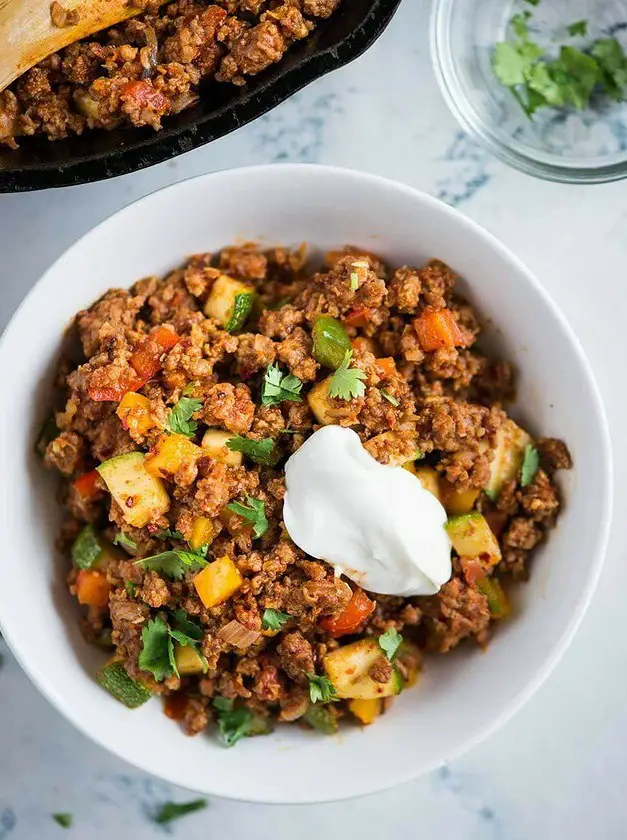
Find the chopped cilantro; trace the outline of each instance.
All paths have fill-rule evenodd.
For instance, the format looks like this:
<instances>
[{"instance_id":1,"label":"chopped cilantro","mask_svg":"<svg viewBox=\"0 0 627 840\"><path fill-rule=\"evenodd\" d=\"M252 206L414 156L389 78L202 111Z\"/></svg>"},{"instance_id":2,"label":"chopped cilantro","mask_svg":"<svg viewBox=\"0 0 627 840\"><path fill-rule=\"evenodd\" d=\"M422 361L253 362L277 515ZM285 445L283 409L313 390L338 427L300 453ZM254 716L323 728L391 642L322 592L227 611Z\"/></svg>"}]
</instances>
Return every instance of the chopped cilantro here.
<instances>
[{"instance_id":1,"label":"chopped cilantro","mask_svg":"<svg viewBox=\"0 0 627 840\"><path fill-rule=\"evenodd\" d=\"M170 628L160 617L149 621L142 631L142 651L139 657L138 662L140 668L151 673L157 681L161 681L174 674L179 675L175 660L174 641L181 645L196 648L202 638L203 632L201 627L190 620L184 610L174 610L171 615L175 628Z\"/></svg>"},{"instance_id":2,"label":"chopped cilantro","mask_svg":"<svg viewBox=\"0 0 627 840\"><path fill-rule=\"evenodd\" d=\"M336 700L336 690L332 683L326 676L318 675L314 673L308 673L307 675L309 682L310 698L312 703L327 703Z\"/></svg>"},{"instance_id":3,"label":"chopped cilantro","mask_svg":"<svg viewBox=\"0 0 627 840\"><path fill-rule=\"evenodd\" d=\"M521 469L521 478L520 482L522 487L527 487L533 480L539 467L540 458L538 450L531 444L527 444L525 448Z\"/></svg>"},{"instance_id":4,"label":"chopped cilantro","mask_svg":"<svg viewBox=\"0 0 627 840\"><path fill-rule=\"evenodd\" d=\"M392 406L397 407L400 405L399 400L387 391L384 389L380 389L380 392L383 398L387 400Z\"/></svg>"},{"instance_id":5,"label":"chopped cilantro","mask_svg":"<svg viewBox=\"0 0 627 840\"><path fill-rule=\"evenodd\" d=\"M155 571L172 578L178 580L182 579L187 571L193 571L202 568L207 565L207 561L200 554L179 550L169 550L162 553L138 560L136 563L141 564L144 569Z\"/></svg>"},{"instance_id":6,"label":"chopped cilantro","mask_svg":"<svg viewBox=\"0 0 627 840\"><path fill-rule=\"evenodd\" d=\"M588 21L584 19L573 22L567 28L568 34L573 37L578 36L586 36L588 31Z\"/></svg>"},{"instance_id":7,"label":"chopped cilantro","mask_svg":"<svg viewBox=\"0 0 627 840\"><path fill-rule=\"evenodd\" d=\"M302 397L300 393L303 384L301 380L292 374L284 374L277 365L270 365L266 370L262 384L261 395L261 401L263 405L270 405L279 403L283 401L292 401L297 402L302 401Z\"/></svg>"},{"instance_id":8,"label":"chopped cilantro","mask_svg":"<svg viewBox=\"0 0 627 840\"><path fill-rule=\"evenodd\" d=\"M291 619L290 615L275 609L266 608L263 615L262 622L263 629L277 631L281 629L282 625Z\"/></svg>"},{"instance_id":9,"label":"chopped cilantro","mask_svg":"<svg viewBox=\"0 0 627 840\"><path fill-rule=\"evenodd\" d=\"M203 638L203 631L200 625L190 619L188 615L184 609L181 608L171 611L172 621L176 630L183 633L193 641L198 642Z\"/></svg>"},{"instance_id":10,"label":"chopped cilantro","mask_svg":"<svg viewBox=\"0 0 627 840\"><path fill-rule=\"evenodd\" d=\"M250 710L244 707L235 707L233 701L219 696L213 699L213 706L217 713L217 722L220 735L226 746L231 747L243 737L250 737L269 733L271 729L265 718L255 714Z\"/></svg>"},{"instance_id":11,"label":"chopped cilantro","mask_svg":"<svg viewBox=\"0 0 627 840\"><path fill-rule=\"evenodd\" d=\"M207 802L204 798L184 803L167 802L163 804L154 817L154 821L159 824L166 824L185 815L201 810L207 807Z\"/></svg>"},{"instance_id":12,"label":"chopped cilantro","mask_svg":"<svg viewBox=\"0 0 627 840\"><path fill-rule=\"evenodd\" d=\"M185 541L185 537L181 532L177 530L172 530L167 528L153 535L156 538L162 540L166 540L170 539L174 540Z\"/></svg>"},{"instance_id":13,"label":"chopped cilantro","mask_svg":"<svg viewBox=\"0 0 627 840\"><path fill-rule=\"evenodd\" d=\"M228 509L241 516L247 521L253 524L253 533L256 539L264 535L268 528L268 521L265 515L265 504L262 500L246 495L246 501L248 506L240 502L235 502L227 504Z\"/></svg>"},{"instance_id":14,"label":"chopped cilantro","mask_svg":"<svg viewBox=\"0 0 627 840\"><path fill-rule=\"evenodd\" d=\"M393 660L399 648L403 641L403 637L395 628L391 628L378 637L378 642L380 647L384 652L389 661Z\"/></svg>"},{"instance_id":15,"label":"chopped cilantro","mask_svg":"<svg viewBox=\"0 0 627 840\"><path fill-rule=\"evenodd\" d=\"M166 623L161 618L156 618L149 621L142 631L142 639L143 647L138 659L139 668L152 674L156 681L161 681L170 676L176 671L173 665L173 647Z\"/></svg>"},{"instance_id":16,"label":"chopped cilantro","mask_svg":"<svg viewBox=\"0 0 627 840\"><path fill-rule=\"evenodd\" d=\"M366 377L365 373L361 370L357 368L349 368L350 362L353 354L353 350L346 350L342 362L332 375L328 392L330 397L335 397L346 400L363 396L365 392L365 386L363 381Z\"/></svg>"},{"instance_id":17,"label":"chopped cilantro","mask_svg":"<svg viewBox=\"0 0 627 840\"><path fill-rule=\"evenodd\" d=\"M124 533L120 531L116 535L113 541L114 546L115 545L123 546L122 547L131 551L137 549L137 543L133 539L129 537Z\"/></svg>"},{"instance_id":18,"label":"chopped cilantro","mask_svg":"<svg viewBox=\"0 0 627 840\"><path fill-rule=\"evenodd\" d=\"M226 441L226 447L232 451L241 452L246 455L255 462L263 466L271 466L275 465L278 459L279 455L275 448L274 442L272 438L266 438L262 440L253 440L240 435L236 435Z\"/></svg>"},{"instance_id":19,"label":"chopped cilantro","mask_svg":"<svg viewBox=\"0 0 627 840\"><path fill-rule=\"evenodd\" d=\"M127 593L129 597L134 598L137 586L134 582L126 580L124 584Z\"/></svg>"},{"instance_id":20,"label":"chopped cilantro","mask_svg":"<svg viewBox=\"0 0 627 840\"><path fill-rule=\"evenodd\" d=\"M530 118L539 107L573 107L579 110L588 107L593 93L597 90L616 100L623 99L627 85L627 57L621 44L614 38L597 39L585 52L570 46L562 46L557 57L552 59L544 55L542 48L530 39L528 23L532 15L528 10L511 18L510 25L513 36L511 40L500 42L494 46L492 57L493 72L500 83L509 89ZM587 21L579 19L566 28L571 37L587 35Z\"/></svg>"},{"instance_id":21,"label":"chopped cilantro","mask_svg":"<svg viewBox=\"0 0 627 840\"><path fill-rule=\"evenodd\" d=\"M187 437L193 437L197 429L197 421L192 419L192 415L202 408L202 401L199 399L183 396L168 414L167 421L168 430L173 433L183 435Z\"/></svg>"},{"instance_id":22,"label":"chopped cilantro","mask_svg":"<svg viewBox=\"0 0 627 840\"><path fill-rule=\"evenodd\" d=\"M59 825L63 828L70 828L72 824L73 820L72 814L65 812L60 812L58 813L53 813L52 817L55 821Z\"/></svg>"}]
</instances>

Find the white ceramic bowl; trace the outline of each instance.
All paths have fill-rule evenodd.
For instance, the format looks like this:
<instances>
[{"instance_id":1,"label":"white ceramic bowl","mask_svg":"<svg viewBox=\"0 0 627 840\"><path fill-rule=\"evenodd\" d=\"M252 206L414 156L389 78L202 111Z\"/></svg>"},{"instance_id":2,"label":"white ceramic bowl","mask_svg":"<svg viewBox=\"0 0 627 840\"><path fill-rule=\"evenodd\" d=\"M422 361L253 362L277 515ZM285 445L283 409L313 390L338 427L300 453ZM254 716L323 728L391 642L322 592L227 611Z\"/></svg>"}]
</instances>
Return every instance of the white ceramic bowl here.
<instances>
[{"instance_id":1,"label":"white ceramic bowl","mask_svg":"<svg viewBox=\"0 0 627 840\"><path fill-rule=\"evenodd\" d=\"M604 414L588 365L567 323L530 272L492 236L448 206L404 186L357 172L316 166L280 165L222 172L192 179L154 193L112 216L81 239L52 266L22 304L0 343L0 360L6 404L0 416L0 463L4 464L0 493L0 621L9 645L32 680L62 713L86 734L122 758L171 782L210 794L252 801L298 803L337 799L371 792L400 783L450 760L500 726L536 690L564 652L590 600L602 564L611 510L611 456ZM516 618L500 626L486 655L475 649L430 659L419 686L402 694L391 711L369 729L347 728L332 738L286 726L273 736L245 740L229 751L210 736L187 738L163 715L159 701L130 712L101 689L91 677L103 657L84 643L76 627L77 610L64 585L65 561L54 556L53 543L59 515L54 496L54 482L33 455L33 438L50 401L52 373L63 329L75 313L112 286L126 287L142 275L166 273L190 253L214 250L242 237L276 243L310 242L325 249L351 242L377 252L394 264L419 264L434 255L450 263L466 277L465 289L491 327L489 341L520 367L519 414L533 432L564 437L574 455L575 469L561 477L565 506L557 529L535 559L531 582L518 588Z\"/></svg>"}]
</instances>

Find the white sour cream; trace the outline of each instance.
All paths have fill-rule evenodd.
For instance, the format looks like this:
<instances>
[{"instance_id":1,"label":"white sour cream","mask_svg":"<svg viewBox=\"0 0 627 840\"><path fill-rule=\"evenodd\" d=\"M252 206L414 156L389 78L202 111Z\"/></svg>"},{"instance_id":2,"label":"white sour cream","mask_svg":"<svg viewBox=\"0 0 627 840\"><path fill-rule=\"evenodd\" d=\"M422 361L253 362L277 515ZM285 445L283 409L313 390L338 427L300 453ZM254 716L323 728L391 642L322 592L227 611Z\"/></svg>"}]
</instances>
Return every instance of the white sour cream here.
<instances>
[{"instance_id":1,"label":"white sour cream","mask_svg":"<svg viewBox=\"0 0 627 840\"><path fill-rule=\"evenodd\" d=\"M318 430L288 460L285 467L287 491L284 500L283 519L288 532L294 543L311 556L326 561L363 588L375 593L406 596L435 594L451 575L451 544L444 527L447 517L443 507L415 476L402 468L382 465L369 454L354 431L330 424Z\"/></svg>"}]
</instances>

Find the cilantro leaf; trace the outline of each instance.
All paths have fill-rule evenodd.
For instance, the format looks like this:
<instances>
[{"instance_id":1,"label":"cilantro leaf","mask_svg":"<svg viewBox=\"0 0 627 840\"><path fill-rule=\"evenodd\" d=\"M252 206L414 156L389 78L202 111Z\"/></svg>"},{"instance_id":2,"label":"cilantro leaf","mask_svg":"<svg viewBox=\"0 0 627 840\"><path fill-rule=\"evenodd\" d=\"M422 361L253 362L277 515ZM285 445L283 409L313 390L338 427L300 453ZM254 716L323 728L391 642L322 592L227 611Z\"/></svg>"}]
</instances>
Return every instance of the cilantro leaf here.
<instances>
[{"instance_id":1,"label":"cilantro leaf","mask_svg":"<svg viewBox=\"0 0 627 840\"><path fill-rule=\"evenodd\" d=\"M386 655L387 659L391 662L394 658L399 648L403 641L403 637L395 628L391 628L378 637L379 646Z\"/></svg>"},{"instance_id":2,"label":"cilantro leaf","mask_svg":"<svg viewBox=\"0 0 627 840\"><path fill-rule=\"evenodd\" d=\"M141 564L144 569L155 571L172 578L178 580L182 579L187 571L191 571L202 568L207 565L207 561L200 555L195 553L178 550L169 550L162 553L138 560L135 564Z\"/></svg>"},{"instance_id":3,"label":"cilantro leaf","mask_svg":"<svg viewBox=\"0 0 627 840\"><path fill-rule=\"evenodd\" d=\"M528 25L528 21L531 17L531 13L528 11L516 14L511 18L510 24L515 34L523 40L527 39L529 34Z\"/></svg>"},{"instance_id":4,"label":"cilantro leaf","mask_svg":"<svg viewBox=\"0 0 627 840\"><path fill-rule=\"evenodd\" d=\"M360 397L365 394L365 386L363 382L366 377L365 373L359 368L349 368L350 363L353 354L353 350L346 350L342 362L332 375L328 392L331 398L337 397L341 399L347 400Z\"/></svg>"},{"instance_id":5,"label":"cilantro leaf","mask_svg":"<svg viewBox=\"0 0 627 840\"><path fill-rule=\"evenodd\" d=\"M268 521L265 515L265 503L261 500L247 495L246 500L248 507L244 504L240 502L233 502L226 505L228 509L241 516L247 521L253 524L253 533L256 539L264 535L268 528Z\"/></svg>"},{"instance_id":6,"label":"cilantro leaf","mask_svg":"<svg viewBox=\"0 0 627 840\"><path fill-rule=\"evenodd\" d=\"M270 365L266 370L262 384L261 395L261 401L263 405L270 405L279 403L283 401L291 401L298 402L302 401L301 391L303 382L300 379L292 374L284 374L277 365Z\"/></svg>"},{"instance_id":7,"label":"cilantro leaf","mask_svg":"<svg viewBox=\"0 0 627 840\"><path fill-rule=\"evenodd\" d=\"M538 450L531 444L527 444L525 448L521 469L521 478L520 482L522 487L527 487L533 480L539 467L540 459Z\"/></svg>"},{"instance_id":8,"label":"cilantro leaf","mask_svg":"<svg viewBox=\"0 0 627 840\"><path fill-rule=\"evenodd\" d=\"M126 580L124 584L127 593L129 597L133 598L135 594L137 586L133 581Z\"/></svg>"},{"instance_id":9,"label":"cilantro leaf","mask_svg":"<svg viewBox=\"0 0 627 840\"><path fill-rule=\"evenodd\" d=\"M202 408L202 401L199 399L183 396L168 414L167 421L168 430L172 433L183 435L187 437L193 437L197 429L197 420L191 419L193 414Z\"/></svg>"},{"instance_id":10,"label":"cilantro leaf","mask_svg":"<svg viewBox=\"0 0 627 840\"><path fill-rule=\"evenodd\" d=\"M387 391L384 389L380 389L381 396L389 402L392 406L397 407L400 405L399 400Z\"/></svg>"},{"instance_id":11,"label":"cilantro leaf","mask_svg":"<svg viewBox=\"0 0 627 840\"><path fill-rule=\"evenodd\" d=\"M596 60L602 72L602 84L607 95L618 101L622 100L624 96L624 91L627 86L627 58L622 46L616 38L605 38L597 40L592 46L591 53Z\"/></svg>"},{"instance_id":12,"label":"cilantro leaf","mask_svg":"<svg viewBox=\"0 0 627 840\"><path fill-rule=\"evenodd\" d=\"M280 630L283 624L290 620L292 616L288 614L272 608L266 608L263 615L262 622L263 629L276 631Z\"/></svg>"},{"instance_id":13,"label":"cilantro leaf","mask_svg":"<svg viewBox=\"0 0 627 840\"><path fill-rule=\"evenodd\" d=\"M140 669L151 673L158 682L172 675L175 670L172 664L172 645L167 626L163 620L158 617L149 621L142 631L142 639L143 647L138 659Z\"/></svg>"},{"instance_id":14,"label":"cilantro leaf","mask_svg":"<svg viewBox=\"0 0 627 840\"><path fill-rule=\"evenodd\" d=\"M114 546L115 545L123 546L122 547L131 551L137 549L137 543L133 539L129 537L124 533L120 531L116 535L113 541Z\"/></svg>"},{"instance_id":15,"label":"cilantro leaf","mask_svg":"<svg viewBox=\"0 0 627 840\"><path fill-rule=\"evenodd\" d=\"M65 812L61 812L59 813L53 813L52 818L63 828L70 828L72 824L73 820L72 814Z\"/></svg>"},{"instance_id":16,"label":"cilantro leaf","mask_svg":"<svg viewBox=\"0 0 627 840\"><path fill-rule=\"evenodd\" d=\"M190 619L188 615L184 609L180 608L172 611L171 616L175 629L183 633L192 640L198 642L203 638L203 631L201 626Z\"/></svg>"},{"instance_id":17,"label":"cilantro leaf","mask_svg":"<svg viewBox=\"0 0 627 840\"><path fill-rule=\"evenodd\" d=\"M180 803L168 802L164 803L154 817L154 821L159 824L166 824L185 815L201 810L207 807L207 802L204 798L184 803Z\"/></svg>"},{"instance_id":18,"label":"cilantro leaf","mask_svg":"<svg viewBox=\"0 0 627 840\"><path fill-rule=\"evenodd\" d=\"M236 435L226 441L226 447L232 451L244 453L256 463L265 466L272 466L276 464L280 455L275 448L274 442L272 438L267 438L260 440L253 440L240 435Z\"/></svg>"},{"instance_id":19,"label":"cilantro leaf","mask_svg":"<svg viewBox=\"0 0 627 840\"><path fill-rule=\"evenodd\" d=\"M552 75L561 86L566 104L571 104L578 109L583 109L588 105L591 94L595 86L602 78L600 68L594 58L573 47L563 46L560 51L559 58L550 65Z\"/></svg>"},{"instance_id":20,"label":"cilantro leaf","mask_svg":"<svg viewBox=\"0 0 627 840\"><path fill-rule=\"evenodd\" d=\"M254 717L252 711L244 707L234 708L233 701L222 697L216 697L213 701L213 705L217 712L217 717L218 729L221 737L227 747L232 747L242 738L252 733Z\"/></svg>"},{"instance_id":21,"label":"cilantro leaf","mask_svg":"<svg viewBox=\"0 0 627 840\"><path fill-rule=\"evenodd\" d=\"M197 642L182 631L170 628L168 632L171 638L172 639L180 644L180 645L185 646L195 647Z\"/></svg>"},{"instance_id":22,"label":"cilantro leaf","mask_svg":"<svg viewBox=\"0 0 627 840\"><path fill-rule=\"evenodd\" d=\"M330 680L326 676L318 675L314 673L308 673L310 697L312 703L326 703L335 701L337 692Z\"/></svg>"},{"instance_id":23,"label":"cilantro leaf","mask_svg":"<svg viewBox=\"0 0 627 840\"><path fill-rule=\"evenodd\" d=\"M538 6L541 0L523 0L530 5L534 6Z\"/></svg>"},{"instance_id":24,"label":"cilantro leaf","mask_svg":"<svg viewBox=\"0 0 627 840\"><path fill-rule=\"evenodd\" d=\"M516 46L508 42L500 42L495 45L491 60L493 72L500 83L508 87L513 87L525 83L525 77L526 63Z\"/></svg>"},{"instance_id":25,"label":"cilantro leaf","mask_svg":"<svg viewBox=\"0 0 627 840\"><path fill-rule=\"evenodd\" d=\"M573 22L567 28L568 34L573 37L578 36L586 36L588 29L588 21L584 19Z\"/></svg>"},{"instance_id":26,"label":"cilantro leaf","mask_svg":"<svg viewBox=\"0 0 627 840\"><path fill-rule=\"evenodd\" d=\"M156 538L164 541L170 539L174 540L185 541L185 537L181 532L177 530L172 530L167 528L153 535Z\"/></svg>"}]
</instances>

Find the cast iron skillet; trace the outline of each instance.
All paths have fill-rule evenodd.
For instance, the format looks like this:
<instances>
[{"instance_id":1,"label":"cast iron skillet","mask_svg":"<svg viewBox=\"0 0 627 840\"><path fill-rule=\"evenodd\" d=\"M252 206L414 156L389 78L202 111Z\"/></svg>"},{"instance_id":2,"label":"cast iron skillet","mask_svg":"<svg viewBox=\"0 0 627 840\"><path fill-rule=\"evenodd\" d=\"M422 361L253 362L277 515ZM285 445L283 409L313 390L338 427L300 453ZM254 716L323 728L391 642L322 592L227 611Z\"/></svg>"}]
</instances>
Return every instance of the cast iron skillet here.
<instances>
[{"instance_id":1,"label":"cast iron skillet","mask_svg":"<svg viewBox=\"0 0 627 840\"><path fill-rule=\"evenodd\" d=\"M242 88L225 84L209 83L201 93L200 102L192 108L164 121L164 128L158 132L145 128L124 128L111 131L88 131L83 135L52 142L43 137L21 138L18 151L0 150L0 192L26 191L86 183L128 173L158 163L218 138L264 114L315 79L347 63L365 51L381 35L398 7L400 0L344 0L340 10L327 21L323 21L309 38L291 48L280 62L252 79Z\"/></svg>"}]
</instances>

